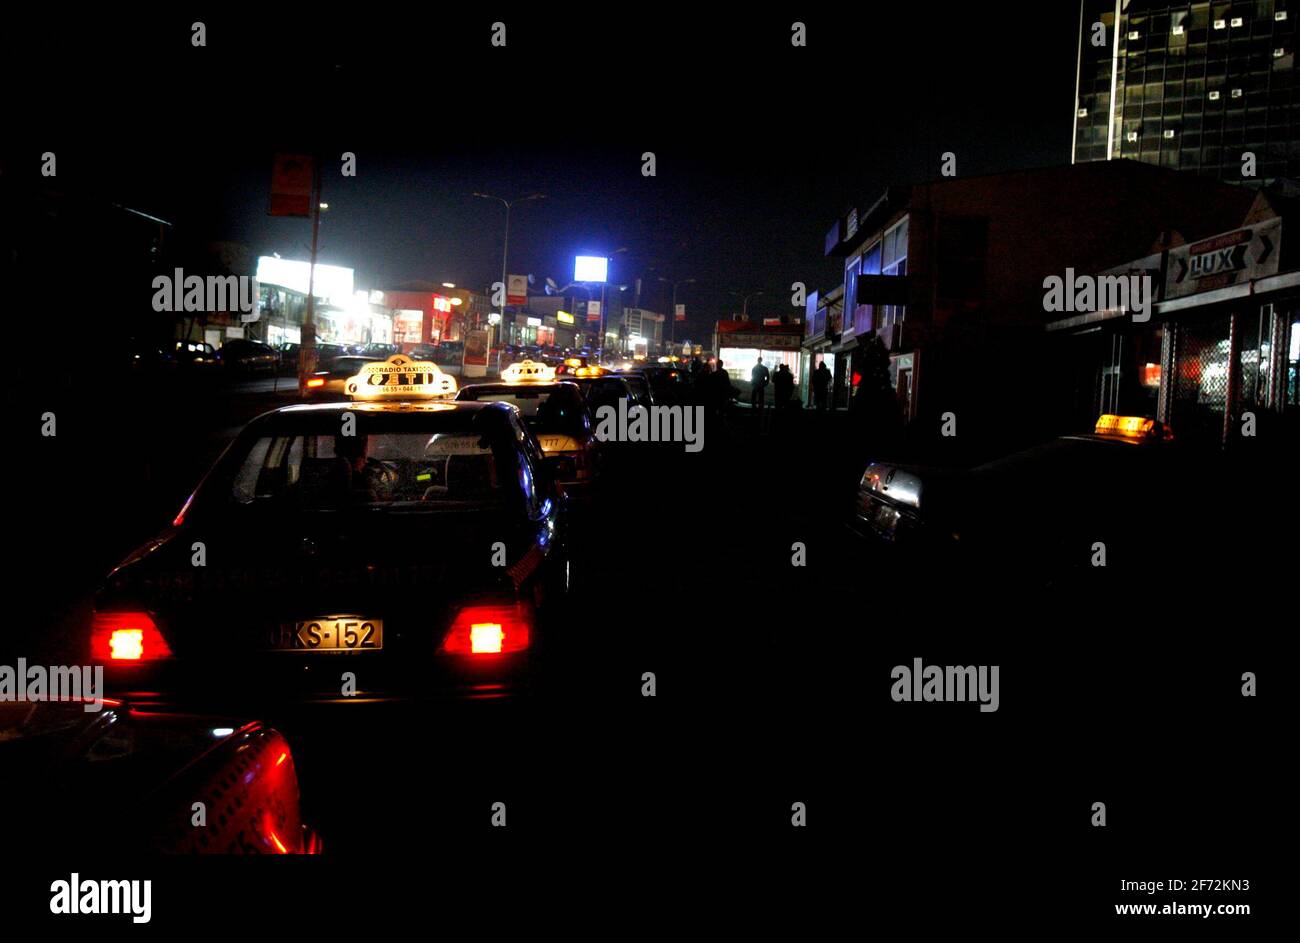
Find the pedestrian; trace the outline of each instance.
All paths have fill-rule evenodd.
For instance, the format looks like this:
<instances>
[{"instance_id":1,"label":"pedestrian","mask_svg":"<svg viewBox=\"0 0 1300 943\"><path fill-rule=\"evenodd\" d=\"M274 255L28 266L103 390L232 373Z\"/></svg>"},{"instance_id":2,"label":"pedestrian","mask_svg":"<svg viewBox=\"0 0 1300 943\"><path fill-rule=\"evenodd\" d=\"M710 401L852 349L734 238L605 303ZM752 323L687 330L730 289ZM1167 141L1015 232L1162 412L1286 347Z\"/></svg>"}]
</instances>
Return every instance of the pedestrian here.
<instances>
[{"instance_id":1,"label":"pedestrian","mask_svg":"<svg viewBox=\"0 0 1300 943\"><path fill-rule=\"evenodd\" d=\"M819 412L827 409L829 388L832 380L832 374L826 365L825 361L821 361L813 373L812 382L815 407Z\"/></svg>"},{"instance_id":2,"label":"pedestrian","mask_svg":"<svg viewBox=\"0 0 1300 943\"><path fill-rule=\"evenodd\" d=\"M750 401L752 406L760 410L764 409L765 401L765 389L770 377L770 373L768 369L763 363L760 355L751 371L751 386Z\"/></svg>"},{"instance_id":3,"label":"pedestrian","mask_svg":"<svg viewBox=\"0 0 1300 943\"><path fill-rule=\"evenodd\" d=\"M719 418L725 418L731 402L737 392L731 383L729 375L724 368L723 361L717 360L714 370L708 376L709 380L710 400L712 409Z\"/></svg>"},{"instance_id":4,"label":"pedestrian","mask_svg":"<svg viewBox=\"0 0 1300 943\"><path fill-rule=\"evenodd\" d=\"M786 363L781 363L773 377L774 395L776 410L778 415L789 408L790 402L793 394L794 382L793 374Z\"/></svg>"}]
</instances>

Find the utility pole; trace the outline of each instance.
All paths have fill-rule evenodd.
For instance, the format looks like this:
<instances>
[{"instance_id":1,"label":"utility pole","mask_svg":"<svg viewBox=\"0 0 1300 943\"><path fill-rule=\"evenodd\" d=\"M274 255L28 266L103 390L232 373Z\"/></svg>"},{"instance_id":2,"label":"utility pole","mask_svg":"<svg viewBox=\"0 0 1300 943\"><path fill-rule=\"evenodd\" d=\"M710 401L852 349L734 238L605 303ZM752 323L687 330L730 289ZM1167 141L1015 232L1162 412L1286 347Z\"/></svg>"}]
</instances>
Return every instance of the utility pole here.
<instances>
[{"instance_id":1,"label":"utility pole","mask_svg":"<svg viewBox=\"0 0 1300 943\"><path fill-rule=\"evenodd\" d=\"M480 198L495 200L503 204L506 210L505 221L505 233L503 241L503 251L501 283L503 294L501 308L501 328L504 334L506 323L506 311L508 298L507 267L510 209L516 203L546 198L546 194L536 193L509 201L500 197L480 192L474 192L472 196Z\"/></svg>"},{"instance_id":2,"label":"utility pole","mask_svg":"<svg viewBox=\"0 0 1300 943\"><path fill-rule=\"evenodd\" d=\"M696 283L696 278L687 278L672 283L672 298L670 315L672 319L671 336L670 344L675 345L676 302L676 294L678 285ZM667 279L660 278L661 281L667 281Z\"/></svg>"},{"instance_id":3,"label":"utility pole","mask_svg":"<svg viewBox=\"0 0 1300 943\"><path fill-rule=\"evenodd\" d=\"M304 321L300 341L299 386L300 394L306 395L308 377L316 370L317 355L314 317L314 274L317 260L319 227L321 207L321 177L318 157L313 157L313 181L311 202L312 224L312 235L309 272L309 281Z\"/></svg>"}]
</instances>

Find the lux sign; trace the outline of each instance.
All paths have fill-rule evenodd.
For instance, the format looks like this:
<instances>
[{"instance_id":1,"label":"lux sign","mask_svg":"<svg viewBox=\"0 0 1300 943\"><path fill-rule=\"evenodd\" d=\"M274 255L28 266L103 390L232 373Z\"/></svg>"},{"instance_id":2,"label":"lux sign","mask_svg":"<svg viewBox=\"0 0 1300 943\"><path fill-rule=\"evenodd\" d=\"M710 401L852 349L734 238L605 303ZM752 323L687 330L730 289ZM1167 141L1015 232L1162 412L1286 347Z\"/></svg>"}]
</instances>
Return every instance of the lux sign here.
<instances>
[{"instance_id":1,"label":"lux sign","mask_svg":"<svg viewBox=\"0 0 1300 943\"><path fill-rule=\"evenodd\" d=\"M1189 245L1169 249L1164 300L1243 283L1276 274L1281 246L1281 219L1275 218Z\"/></svg>"},{"instance_id":2,"label":"lux sign","mask_svg":"<svg viewBox=\"0 0 1300 943\"><path fill-rule=\"evenodd\" d=\"M1195 279L1222 271L1235 271L1244 267L1247 246L1246 242L1249 238L1249 232L1239 232L1232 235L1239 240L1237 245L1220 248L1198 255L1191 256L1189 261L1190 275Z\"/></svg>"}]
</instances>

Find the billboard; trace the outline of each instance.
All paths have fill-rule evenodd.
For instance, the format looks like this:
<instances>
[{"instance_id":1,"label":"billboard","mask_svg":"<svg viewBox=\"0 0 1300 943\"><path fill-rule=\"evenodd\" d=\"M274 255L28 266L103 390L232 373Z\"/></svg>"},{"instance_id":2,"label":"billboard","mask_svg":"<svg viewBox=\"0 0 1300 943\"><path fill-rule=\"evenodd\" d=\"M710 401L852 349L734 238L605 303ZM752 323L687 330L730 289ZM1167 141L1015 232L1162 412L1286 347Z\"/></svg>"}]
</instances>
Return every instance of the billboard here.
<instances>
[{"instance_id":1,"label":"billboard","mask_svg":"<svg viewBox=\"0 0 1300 943\"><path fill-rule=\"evenodd\" d=\"M602 283L607 280L608 264L608 259L604 257L586 256L576 256L575 261L574 282L597 282Z\"/></svg>"},{"instance_id":2,"label":"billboard","mask_svg":"<svg viewBox=\"0 0 1300 943\"><path fill-rule=\"evenodd\" d=\"M599 322L601 319L601 302L597 301L587 301L587 322Z\"/></svg>"},{"instance_id":3,"label":"billboard","mask_svg":"<svg viewBox=\"0 0 1300 943\"><path fill-rule=\"evenodd\" d=\"M482 376L486 375L488 359L488 332L484 330L471 330L466 335L463 354L462 376Z\"/></svg>"},{"instance_id":4,"label":"billboard","mask_svg":"<svg viewBox=\"0 0 1300 943\"><path fill-rule=\"evenodd\" d=\"M527 304L527 276L521 275L509 275L507 281L507 305L514 306L521 306Z\"/></svg>"},{"instance_id":5,"label":"billboard","mask_svg":"<svg viewBox=\"0 0 1300 943\"><path fill-rule=\"evenodd\" d=\"M313 189L313 159L307 155L276 154L274 159L271 182L268 214L274 216L290 216L305 217L310 215Z\"/></svg>"},{"instance_id":6,"label":"billboard","mask_svg":"<svg viewBox=\"0 0 1300 943\"><path fill-rule=\"evenodd\" d=\"M354 269L317 263L313 280L310 262L262 256L258 258L257 277L258 285L273 285L306 295L310 280L313 293L317 298L343 305L350 305L354 296Z\"/></svg>"}]
</instances>

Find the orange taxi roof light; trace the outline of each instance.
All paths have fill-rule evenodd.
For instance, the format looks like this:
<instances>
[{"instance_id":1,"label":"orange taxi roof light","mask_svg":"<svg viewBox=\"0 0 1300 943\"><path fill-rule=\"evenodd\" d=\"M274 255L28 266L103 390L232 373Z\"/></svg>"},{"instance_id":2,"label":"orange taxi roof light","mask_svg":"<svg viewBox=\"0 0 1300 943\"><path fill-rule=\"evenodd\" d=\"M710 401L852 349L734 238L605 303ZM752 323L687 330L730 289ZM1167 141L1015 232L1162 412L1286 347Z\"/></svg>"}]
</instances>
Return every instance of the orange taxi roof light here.
<instances>
[{"instance_id":1,"label":"orange taxi roof light","mask_svg":"<svg viewBox=\"0 0 1300 943\"><path fill-rule=\"evenodd\" d=\"M1111 414L1104 414L1098 419L1094 432L1099 435L1110 435L1138 439L1172 439L1173 435L1168 426L1154 419L1138 416L1122 416Z\"/></svg>"},{"instance_id":2,"label":"orange taxi roof light","mask_svg":"<svg viewBox=\"0 0 1300 943\"><path fill-rule=\"evenodd\" d=\"M510 365L500 373L502 381L507 383L554 382L557 373L554 368L546 364L526 359Z\"/></svg>"},{"instance_id":3,"label":"orange taxi roof light","mask_svg":"<svg viewBox=\"0 0 1300 943\"><path fill-rule=\"evenodd\" d=\"M364 364L358 374L345 381L344 391L355 400L424 399L454 396L457 390L455 378L442 372L438 366L431 362L415 360L405 354L396 354L383 361L377 361Z\"/></svg>"}]
</instances>

